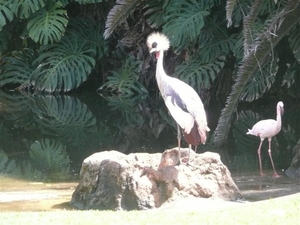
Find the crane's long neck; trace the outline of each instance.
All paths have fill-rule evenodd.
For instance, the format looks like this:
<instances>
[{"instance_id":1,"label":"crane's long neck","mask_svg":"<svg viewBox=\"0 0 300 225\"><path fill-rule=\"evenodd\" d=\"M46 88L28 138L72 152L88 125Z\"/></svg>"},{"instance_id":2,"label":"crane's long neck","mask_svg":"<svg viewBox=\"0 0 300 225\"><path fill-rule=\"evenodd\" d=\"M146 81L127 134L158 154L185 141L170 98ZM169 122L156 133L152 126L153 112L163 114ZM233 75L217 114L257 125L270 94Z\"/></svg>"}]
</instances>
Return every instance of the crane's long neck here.
<instances>
[{"instance_id":1,"label":"crane's long neck","mask_svg":"<svg viewBox=\"0 0 300 225\"><path fill-rule=\"evenodd\" d=\"M157 59L156 74L156 78L158 86L163 98L165 98L164 93L164 89L166 80L169 76L165 73L163 66L164 51L160 51L156 53Z\"/></svg>"}]
</instances>

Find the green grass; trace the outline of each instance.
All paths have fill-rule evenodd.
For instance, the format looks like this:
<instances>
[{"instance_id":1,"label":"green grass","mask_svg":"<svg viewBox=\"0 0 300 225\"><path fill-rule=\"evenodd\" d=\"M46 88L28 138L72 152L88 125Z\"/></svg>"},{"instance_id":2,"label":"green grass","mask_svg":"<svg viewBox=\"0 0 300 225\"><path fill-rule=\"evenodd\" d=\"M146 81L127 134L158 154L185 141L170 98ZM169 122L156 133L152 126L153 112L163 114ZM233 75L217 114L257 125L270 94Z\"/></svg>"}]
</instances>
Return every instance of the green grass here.
<instances>
[{"instance_id":1,"label":"green grass","mask_svg":"<svg viewBox=\"0 0 300 225\"><path fill-rule=\"evenodd\" d=\"M69 225L86 224L90 225L99 224L107 225L111 224L115 225L132 224L144 225L149 224L202 224L200 225L210 224L215 225L220 224L224 225L228 224L232 225L236 224L240 225L260 225L264 224L268 225L285 224L300 224L300 193L294 195L252 203L241 203L220 209L198 210L177 209L173 210L169 209L163 210L158 209L145 211L60 211L38 212L4 212L0 213L0 220L2 225L29 224L40 224L47 225L60 224ZM198 206L192 206L194 209Z\"/></svg>"}]
</instances>

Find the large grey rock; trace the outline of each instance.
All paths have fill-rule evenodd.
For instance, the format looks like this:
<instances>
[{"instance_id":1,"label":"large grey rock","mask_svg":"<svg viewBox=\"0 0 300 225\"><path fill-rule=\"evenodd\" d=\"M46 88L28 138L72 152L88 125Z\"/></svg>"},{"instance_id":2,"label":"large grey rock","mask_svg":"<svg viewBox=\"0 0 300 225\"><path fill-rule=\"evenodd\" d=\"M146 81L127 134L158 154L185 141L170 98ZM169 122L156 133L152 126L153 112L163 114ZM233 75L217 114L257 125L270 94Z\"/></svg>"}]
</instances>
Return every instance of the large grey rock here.
<instances>
[{"instance_id":1,"label":"large grey rock","mask_svg":"<svg viewBox=\"0 0 300 225\"><path fill-rule=\"evenodd\" d=\"M72 197L71 204L80 209L89 209L136 210L156 208L168 201L173 201L180 197L188 197L219 198L229 200L235 200L241 197L239 190L235 184L227 167L221 162L220 157L217 153L208 152L201 154L196 154L192 152L189 165L183 163L177 167L179 159L177 149L170 149L162 153L151 154L145 153L133 153L128 155L115 151L108 151L96 153L85 159L80 172L80 181ZM187 149L183 149L182 160L185 161Z\"/></svg>"}]
</instances>

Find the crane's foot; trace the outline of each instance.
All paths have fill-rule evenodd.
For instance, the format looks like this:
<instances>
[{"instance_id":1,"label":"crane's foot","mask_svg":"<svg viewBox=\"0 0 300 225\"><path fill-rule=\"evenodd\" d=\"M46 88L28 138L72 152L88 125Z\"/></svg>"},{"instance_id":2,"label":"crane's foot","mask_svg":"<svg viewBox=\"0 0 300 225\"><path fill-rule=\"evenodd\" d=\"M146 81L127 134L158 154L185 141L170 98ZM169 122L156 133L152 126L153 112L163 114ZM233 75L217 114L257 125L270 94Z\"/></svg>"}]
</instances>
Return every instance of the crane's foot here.
<instances>
[{"instance_id":1,"label":"crane's foot","mask_svg":"<svg viewBox=\"0 0 300 225\"><path fill-rule=\"evenodd\" d=\"M283 177L281 176L276 173L274 173L272 177L274 178L278 178Z\"/></svg>"}]
</instances>

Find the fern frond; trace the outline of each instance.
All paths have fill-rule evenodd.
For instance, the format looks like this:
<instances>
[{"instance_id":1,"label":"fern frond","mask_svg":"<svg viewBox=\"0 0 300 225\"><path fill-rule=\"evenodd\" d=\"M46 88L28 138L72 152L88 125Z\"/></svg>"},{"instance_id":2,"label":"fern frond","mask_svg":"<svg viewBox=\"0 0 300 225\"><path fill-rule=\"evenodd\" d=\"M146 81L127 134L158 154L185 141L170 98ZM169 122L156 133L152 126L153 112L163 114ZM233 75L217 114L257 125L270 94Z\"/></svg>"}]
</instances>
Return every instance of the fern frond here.
<instances>
[{"instance_id":1,"label":"fern frond","mask_svg":"<svg viewBox=\"0 0 300 225\"><path fill-rule=\"evenodd\" d=\"M174 0L169 3L167 10L166 22L163 27L163 31L169 38L172 46L178 51L183 50L189 43L194 41L200 33L205 24L205 17L210 14L210 9L213 5L213 1L203 1L191 0L187 1L183 0L179 1Z\"/></svg>"},{"instance_id":2,"label":"fern frond","mask_svg":"<svg viewBox=\"0 0 300 225\"><path fill-rule=\"evenodd\" d=\"M132 95L135 93L147 93L146 89L140 84L139 85L138 78L139 80L138 72L140 64L141 63L132 57L128 57L122 64L122 66L120 69L116 70L112 70L110 71L112 75L108 77L106 82L100 87L100 90L104 91L108 91L114 93L125 95Z\"/></svg>"},{"instance_id":3,"label":"fern frond","mask_svg":"<svg viewBox=\"0 0 300 225\"><path fill-rule=\"evenodd\" d=\"M107 17L105 27L106 29L103 35L106 40L113 32L116 28L116 27L121 25L124 21L134 10L139 5L141 1L139 0L117 0L115 5L114 6L110 11Z\"/></svg>"}]
</instances>

